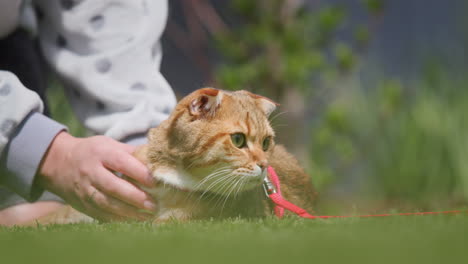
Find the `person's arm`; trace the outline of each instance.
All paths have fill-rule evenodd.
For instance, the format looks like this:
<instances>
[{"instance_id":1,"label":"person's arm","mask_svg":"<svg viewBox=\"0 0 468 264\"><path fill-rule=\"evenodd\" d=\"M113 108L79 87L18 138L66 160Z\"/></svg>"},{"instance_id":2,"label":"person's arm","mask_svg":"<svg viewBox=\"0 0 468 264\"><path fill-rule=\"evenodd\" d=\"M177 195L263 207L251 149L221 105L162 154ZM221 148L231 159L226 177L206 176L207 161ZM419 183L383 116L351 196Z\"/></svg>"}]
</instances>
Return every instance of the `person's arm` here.
<instances>
[{"instance_id":1,"label":"person's arm","mask_svg":"<svg viewBox=\"0 0 468 264\"><path fill-rule=\"evenodd\" d=\"M140 209L155 210L155 204L150 196L132 184L117 177L112 171L117 171L125 174L145 186L153 187L153 181L144 165L132 156L135 147L120 143L108 137L75 138L67 133L64 126L44 116L40 113L43 109L42 103L37 94L25 88L14 74L0 70L0 184L14 191L29 201L35 201L45 188L60 196L76 208L97 219L104 220L131 219L151 219L151 215L140 211Z\"/></svg>"},{"instance_id":2,"label":"person's arm","mask_svg":"<svg viewBox=\"0 0 468 264\"><path fill-rule=\"evenodd\" d=\"M173 91L159 71L162 54L159 41L165 25L167 14L167 1L99 1L86 0L75 3L71 1L39 1L39 10L44 14L39 23L41 45L47 61L59 74L64 81L74 111L86 127L96 134L102 134L124 142L131 139L134 144L142 143L149 128L156 126L168 117L176 103Z\"/></svg>"},{"instance_id":3,"label":"person's arm","mask_svg":"<svg viewBox=\"0 0 468 264\"><path fill-rule=\"evenodd\" d=\"M176 103L174 93L159 71L162 54L159 40L165 25L167 14L167 1L96 1L87 0L79 2L65 1L38 1L38 8L43 15L39 24L39 35L42 49L46 59L64 81L67 93L76 114L86 127L96 134L102 134L117 140L137 145L145 142L148 129L157 125L168 117ZM67 138L67 134L61 133L52 144L48 155L41 168L39 184L68 199L76 208L92 213L105 212L122 213L132 211L135 207L151 209L155 207L147 195L137 194L137 189L124 184L131 184L115 177L108 170L116 170L148 186L151 182L148 172L143 173L142 164L135 163L130 156L130 146L113 142L101 142L106 139L102 137L91 138L88 142ZM67 168L60 164L69 164L80 169L66 174L65 178L57 178L58 172ZM72 146L86 153L90 151L96 155L84 156L70 150ZM56 163L55 158L63 158L62 162ZM87 181L82 181L82 175L88 177ZM105 219L113 216L100 215ZM91 173L99 170L97 176ZM134 206L122 209L125 205ZM74 185L66 184L74 181Z\"/></svg>"},{"instance_id":4,"label":"person's arm","mask_svg":"<svg viewBox=\"0 0 468 264\"><path fill-rule=\"evenodd\" d=\"M0 71L0 184L3 185L17 193L27 200L33 201L39 197L43 190L34 184L35 176L43 156L46 152L51 142L59 132L66 129L64 126L42 115L43 104L39 97L36 93L25 88L15 75L6 71Z\"/></svg>"}]
</instances>

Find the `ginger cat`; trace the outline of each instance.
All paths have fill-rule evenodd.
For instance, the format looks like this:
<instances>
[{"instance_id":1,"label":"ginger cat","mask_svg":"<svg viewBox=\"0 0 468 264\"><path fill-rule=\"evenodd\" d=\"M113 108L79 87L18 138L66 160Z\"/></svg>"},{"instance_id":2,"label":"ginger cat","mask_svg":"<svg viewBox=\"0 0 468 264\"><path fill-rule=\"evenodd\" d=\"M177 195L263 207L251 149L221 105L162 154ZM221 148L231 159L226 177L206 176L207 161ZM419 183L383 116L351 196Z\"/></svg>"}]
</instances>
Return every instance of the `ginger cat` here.
<instances>
[{"instance_id":1,"label":"ginger cat","mask_svg":"<svg viewBox=\"0 0 468 264\"><path fill-rule=\"evenodd\" d=\"M275 110L277 104L266 98L246 91L229 92L210 88L203 88L192 93L181 100L169 118L155 128L151 129L148 135L149 143L140 147L134 155L148 166L158 184L156 188L145 190L154 196L159 205L155 217L155 222L161 222L173 219L181 220L234 217L260 217L271 215L273 211L273 205L265 195L261 185L266 175L266 168L270 165L276 170L282 183L282 191L285 198L311 212L316 195L309 176L305 174L295 158L285 150L283 146L274 144L275 135L267 117ZM59 211L34 222L43 224L79 222L92 219L68 206Z\"/></svg>"}]
</instances>

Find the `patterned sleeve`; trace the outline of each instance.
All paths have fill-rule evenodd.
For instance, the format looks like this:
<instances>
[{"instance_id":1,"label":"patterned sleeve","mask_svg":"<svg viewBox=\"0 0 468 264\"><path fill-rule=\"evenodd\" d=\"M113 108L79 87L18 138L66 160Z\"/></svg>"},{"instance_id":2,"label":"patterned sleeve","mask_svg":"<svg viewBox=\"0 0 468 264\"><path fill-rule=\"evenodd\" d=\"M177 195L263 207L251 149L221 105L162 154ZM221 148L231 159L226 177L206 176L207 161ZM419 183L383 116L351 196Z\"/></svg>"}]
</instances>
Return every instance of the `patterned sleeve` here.
<instances>
[{"instance_id":1,"label":"patterned sleeve","mask_svg":"<svg viewBox=\"0 0 468 264\"><path fill-rule=\"evenodd\" d=\"M67 128L39 113L43 110L43 104L38 95L34 92L27 89L23 85L15 75L9 72L0 70L0 185L5 186L9 189L20 195L27 200L33 201L39 197L43 190L34 184L34 180L41 161L50 144L59 132Z\"/></svg>"},{"instance_id":2,"label":"patterned sleeve","mask_svg":"<svg viewBox=\"0 0 468 264\"><path fill-rule=\"evenodd\" d=\"M46 59L51 66L59 75L64 82L74 111L86 127L96 134L103 134L118 140L126 139L145 134L148 129L155 126L168 117L176 102L175 96L171 88L159 71L162 53L159 41L166 22L168 6L166 1L134 0L105 0L101 1L83 0L36 0L39 13L39 35L42 49Z\"/></svg>"}]
</instances>

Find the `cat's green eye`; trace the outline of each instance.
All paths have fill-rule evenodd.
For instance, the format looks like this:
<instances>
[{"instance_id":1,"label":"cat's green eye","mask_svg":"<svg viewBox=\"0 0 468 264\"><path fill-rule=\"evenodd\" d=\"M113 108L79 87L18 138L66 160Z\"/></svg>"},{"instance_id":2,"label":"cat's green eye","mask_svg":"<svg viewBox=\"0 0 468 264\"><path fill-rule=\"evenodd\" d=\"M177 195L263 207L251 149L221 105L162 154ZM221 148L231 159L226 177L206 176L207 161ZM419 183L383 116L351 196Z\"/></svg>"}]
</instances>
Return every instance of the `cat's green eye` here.
<instances>
[{"instance_id":1,"label":"cat's green eye","mask_svg":"<svg viewBox=\"0 0 468 264\"><path fill-rule=\"evenodd\" d=\"M267 151L270 145L271 141L271 137L269 136L265 138L262 144L262 147L263 151Z\"/></svg>"},{"instance_id":2,"label":"cat's green eye","mask_svg":"<svg viewBox=\"0 0 468 264\"><path fill-rule=\"evenodd\" d=\"M245 147L246 145L246 139L244 134L242 133L234 133L236 134L232 134L231 137L232 142L236 147L241 148Z\"/></svg>"}]
</instances>

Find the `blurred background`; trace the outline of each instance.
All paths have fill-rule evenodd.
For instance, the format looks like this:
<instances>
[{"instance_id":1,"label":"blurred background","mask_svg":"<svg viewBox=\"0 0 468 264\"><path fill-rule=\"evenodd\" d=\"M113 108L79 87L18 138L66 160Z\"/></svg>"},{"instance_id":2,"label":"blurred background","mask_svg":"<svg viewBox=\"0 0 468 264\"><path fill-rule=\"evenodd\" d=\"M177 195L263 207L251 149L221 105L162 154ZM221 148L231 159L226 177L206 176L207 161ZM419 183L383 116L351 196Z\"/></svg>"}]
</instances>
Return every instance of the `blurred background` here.
<instances>
[{"instance_id":1,"label":"blurred background","mask_svg":"<svg viewBox=\"0 0 468 264\"><path fill-rule=\"evenodd\" d=\"M397 210L435 210L456 208L468 205L468 93L467 58L468 37L466 12L468 3L463 0L260 0L171 0L169 20L162 40L164 53L162 72L180 98L194 90L206 86L230 90L245 89L271 98L282 105L270 118L278 136L277 140L295 154L310 175L320 194L317 213L349 213ZM48 95L52 99L51 111L58 120L67 124L75 135L84 135L85 131L74 118L70 110L63 110L66 100L58 82L54 81Z\"/></svg>"}]
</instances>

